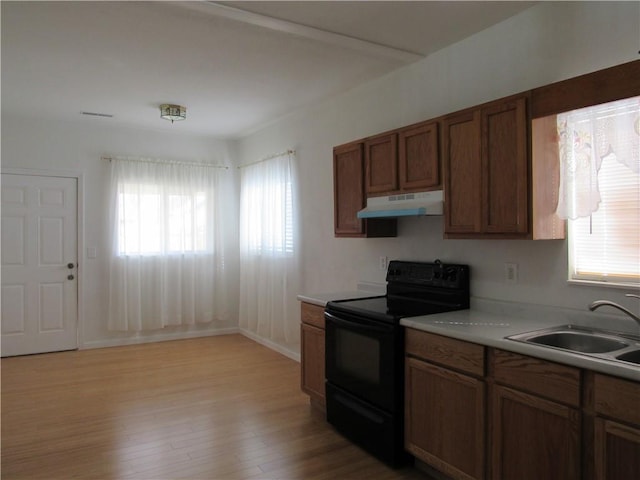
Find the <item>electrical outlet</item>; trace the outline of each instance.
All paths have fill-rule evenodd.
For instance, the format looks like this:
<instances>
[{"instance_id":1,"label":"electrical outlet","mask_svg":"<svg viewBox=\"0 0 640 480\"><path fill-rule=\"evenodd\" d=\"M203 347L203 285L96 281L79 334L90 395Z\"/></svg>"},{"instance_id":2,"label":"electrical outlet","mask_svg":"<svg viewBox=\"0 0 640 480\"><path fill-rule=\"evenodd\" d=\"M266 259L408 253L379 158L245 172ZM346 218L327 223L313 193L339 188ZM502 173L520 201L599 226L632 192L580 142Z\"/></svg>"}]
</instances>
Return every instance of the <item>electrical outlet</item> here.
<instances>
[{"instance_id":1,"label":"electrical outlet","mask_svg":"<svg viewBox=\"0 0 640 480\"><path fill-rule=\"evenodd\" d=\"M386 256L380 256L379 259L379 268L386 271L388 266L388 257Z\"/></svg>"},{"instance_id":2,"label":"electrical outlet","mask_svg":"<svg viewBox=\"0 0 640 480\"><path fill-rule=\"evenodd\" d=\"M518 264L514 263L504 263L504 276L506 284L518 284Z\"/></svg>"}]
</instances>

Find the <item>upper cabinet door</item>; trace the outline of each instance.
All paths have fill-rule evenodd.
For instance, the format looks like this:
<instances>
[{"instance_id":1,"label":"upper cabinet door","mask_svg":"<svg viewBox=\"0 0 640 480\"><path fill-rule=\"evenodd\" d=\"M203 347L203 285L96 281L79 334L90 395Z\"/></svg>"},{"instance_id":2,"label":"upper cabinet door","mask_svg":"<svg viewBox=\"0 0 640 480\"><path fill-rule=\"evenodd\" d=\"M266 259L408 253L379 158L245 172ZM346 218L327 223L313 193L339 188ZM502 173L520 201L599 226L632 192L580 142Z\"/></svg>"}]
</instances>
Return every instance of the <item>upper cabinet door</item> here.
<instances>
[{"instance_id":1,"label":"upper cabinet door","mask_svg":"<svg viewBox=\"0 0 640 480\"><path fill-rule=\"evenodd\" d=\"M527 96L517 96L489 103L481 107L465 111L446 117L443 123L443 158L445 181L445 235L473 238L493 238L497 235L512 238L525 238L529 233L529 131L527 111Z\"/></svg>"},{"instance_id":2,"label":"upper cabinet door","mask_svg":"<svg viewBox=\"0 0 640 480\"><path fill-rule=\"evenodd\" d=\"M441 187L440 178L438 122L431 122L401 130L398 134L398 162L400 190L405 191L424 191L437 189Z\"/></svg>"},{"instance_id":3,"label":"upper cabinet door","mask_svg":"<svg viewBox=\"0 0 640 480\"><path fill-rule=\"evenodd\" d=\"M365 143L365 186L367 194L384 194L398 190L397 155L397 134L393 133L378 136L367 139Z\"/></svg>"},{"instance_id":4,"label":"upper cabinet door","mask_svg":"<svg viewBox=\"0 0 640 480\"><path fill-rule=\"evenodd\" d=\"M362 150L362 143L355 143L334 148L334 223L336 236L361 236L365 234L364 222L357 218L357 212L365 206L364 189L363 185L364 169Z\"/></svg>"},{"instance_id":5,"label":"upper cabinet door","mask_svg":"<svg viewBox=\"0 0 640 480\"><path fill-rule=\"evenodd\" d=\"M443 163L445 182L444 190L445 196L445 233L480 233L482 228L482 173L481 150L481 118L479 110L471 110L446 117L443 123Z\"/></svg>"},{"instance_id":6,"label":"upper cabinet door","mask_svg":"<svg viewBox=\"0 0 640 480\"><path fill-rule=\"evenodd\" d=\"M485 182L483 190L483 204L485 208L483 230L487 233L528 233L528 150L526 98L521 97L513 100L497 102L482 108L482 159Z\"/></svg>"}]
</instances>

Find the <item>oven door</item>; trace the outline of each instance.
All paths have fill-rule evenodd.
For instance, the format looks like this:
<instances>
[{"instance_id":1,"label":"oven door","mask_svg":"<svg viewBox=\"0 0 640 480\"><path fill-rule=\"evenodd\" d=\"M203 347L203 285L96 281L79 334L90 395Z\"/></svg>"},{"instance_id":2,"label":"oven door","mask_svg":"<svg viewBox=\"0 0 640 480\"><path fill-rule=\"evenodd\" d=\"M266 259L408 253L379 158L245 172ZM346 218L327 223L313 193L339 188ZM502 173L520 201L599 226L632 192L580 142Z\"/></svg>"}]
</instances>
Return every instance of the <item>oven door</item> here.
<instances>
[{"instance_id":1,"label":"oven door","mask_svg":"<svg viewBox=\"0 0 640 480\"><path fill-rule=\"evenodd\" d=\"M402 336L403 330L399 325L379 322L356 315L333 311L325 313L326 341L325 354L326 378L328 382L381 409L392 412L402 408L402 392L403 366L402 361L403 347Z\"/></svg>"}]
</instances>

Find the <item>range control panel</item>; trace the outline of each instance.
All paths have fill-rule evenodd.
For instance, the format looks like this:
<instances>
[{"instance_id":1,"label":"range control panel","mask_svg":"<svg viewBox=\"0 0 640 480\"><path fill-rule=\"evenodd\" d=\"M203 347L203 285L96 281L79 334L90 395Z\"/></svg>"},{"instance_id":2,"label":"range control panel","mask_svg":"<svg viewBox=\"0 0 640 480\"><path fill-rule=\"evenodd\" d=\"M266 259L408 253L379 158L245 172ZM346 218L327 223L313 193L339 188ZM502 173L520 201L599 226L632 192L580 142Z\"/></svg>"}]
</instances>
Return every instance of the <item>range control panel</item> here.
<instances>
[{"instance_id":1,"label":"range control panel","mask_svg":"<svg viewBox=\"0 0 640 480\"><path fill-rule=\"evenodd\" d=\"M419 285L433 287L460 289L469 289L469 265L443 263L438 260L432 263L424 262L411 262L394 260L389 263L386 279L388 283L398 283Z\"/></svg>"}]
</instances>

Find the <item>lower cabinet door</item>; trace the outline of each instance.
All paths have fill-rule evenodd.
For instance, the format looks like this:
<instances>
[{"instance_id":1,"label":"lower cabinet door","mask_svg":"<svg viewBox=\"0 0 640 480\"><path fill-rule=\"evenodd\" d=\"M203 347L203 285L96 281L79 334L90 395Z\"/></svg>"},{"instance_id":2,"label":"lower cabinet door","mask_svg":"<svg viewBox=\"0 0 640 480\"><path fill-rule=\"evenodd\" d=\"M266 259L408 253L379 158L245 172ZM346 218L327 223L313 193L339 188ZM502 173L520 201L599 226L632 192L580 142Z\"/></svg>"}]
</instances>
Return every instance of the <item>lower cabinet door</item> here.
<instances>
[{"instance_id":1,"label":"lower cabinet door","mask_svg":"<svg viewBox=\"0 0 640 480\"><path fill-rule=\"evenodd\" d=\"M325 399L325 330L303 323L301 327L301 387L304 392L310 395L313 404L323 410L325 409L326 400Z\"/></svg>"},{"instance_id":2,"label":"lower cabinet door","mask_svg":"<svg viewBox=\"0 0 640 480\"><path fill-rule=\"evenodd\" d=\"M640 430L636 428L601 418L595 418L595 440L594 445L595 455L595 476L597 480L623 480L640 478Z\"/></svg>"},{"instance_id":3,"label":"lower cabinet door","mask_svg":"<svg viewBox=\"0 0 640 480\"><path fill-rule=\"evenodd\" d=\"M407 358L405 366L406 370L405 419L405 448L421 460L454 479L479 479L484 478L485 383L480 380L412 358Z\"/></svg>"},{"instance_id":4,"label":"lower cabinet door","mask_svg":"<svg viewBox=\"0 0 640 480\"><path fill-rule=\"evenodd\" d=\"M495 386L492 395L492 411L491 466L492 478L498 480L576 480L580 479L581 416L579 410L501 386Z\"/></svg>"}]
</instances>

